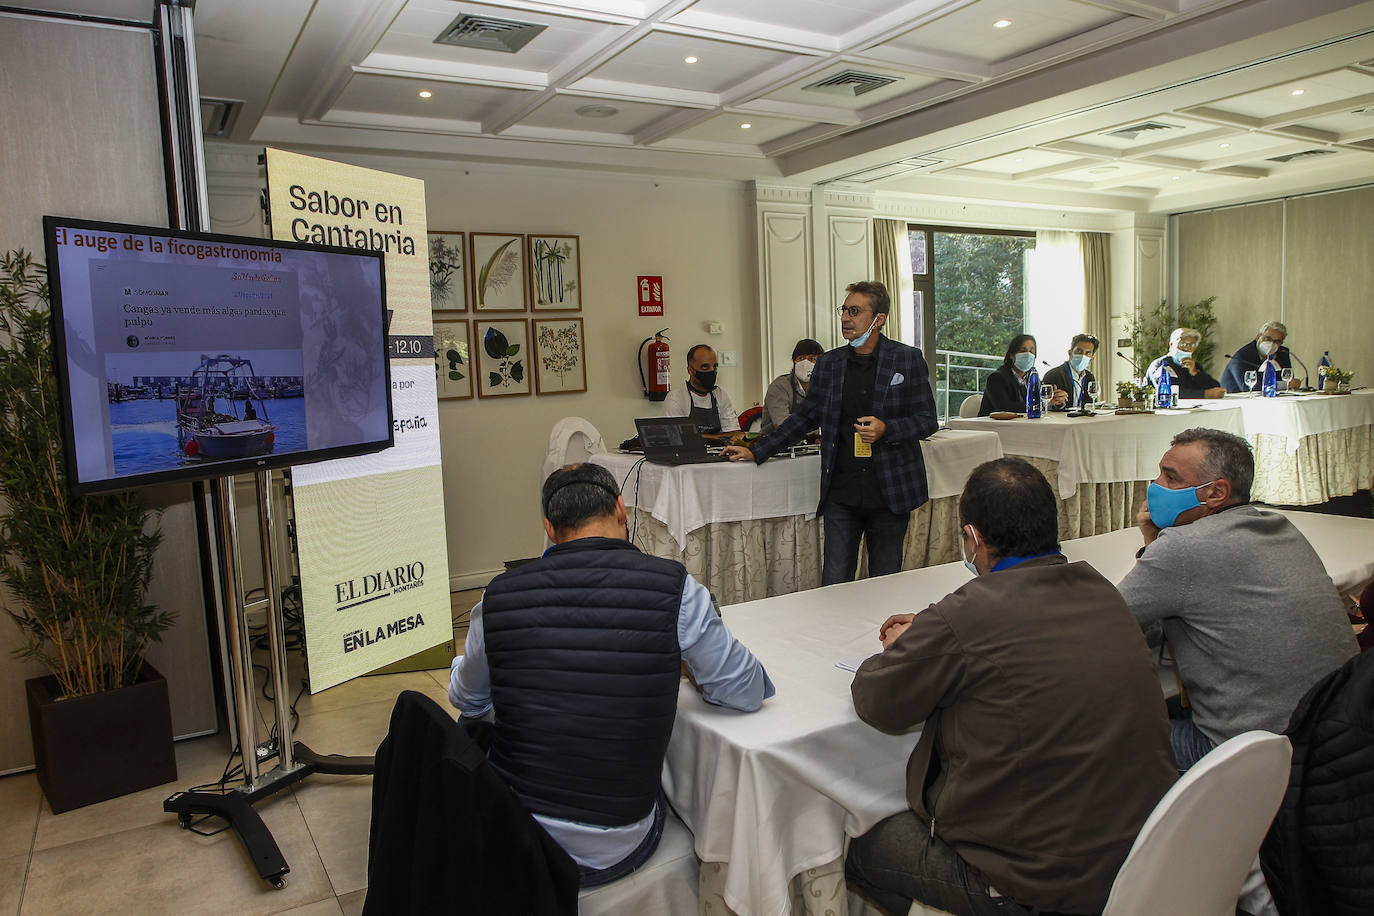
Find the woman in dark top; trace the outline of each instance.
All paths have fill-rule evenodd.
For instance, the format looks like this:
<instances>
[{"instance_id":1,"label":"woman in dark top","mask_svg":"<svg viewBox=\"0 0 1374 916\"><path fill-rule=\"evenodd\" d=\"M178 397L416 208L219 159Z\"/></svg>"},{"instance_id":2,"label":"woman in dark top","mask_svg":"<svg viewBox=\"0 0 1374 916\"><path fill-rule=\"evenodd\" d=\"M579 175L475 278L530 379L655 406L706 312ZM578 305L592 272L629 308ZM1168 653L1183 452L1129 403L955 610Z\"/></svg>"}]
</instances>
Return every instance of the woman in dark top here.
<instances>
[{"instance_id":1,"label":"woman in dark top","mask_svg":"<svg viewBox=\"0 0 1374 916\"><path fill-rule=\"evenodd\" d=\"M986 416L995 411L1016 412L1024 413L1026 409L1026 378L1036 361L1036 341L1032 335L1021 334L1014 337L1007 349L1003 364L988 377L979 411L979 416Z\"/></svg>"}]
</instances>

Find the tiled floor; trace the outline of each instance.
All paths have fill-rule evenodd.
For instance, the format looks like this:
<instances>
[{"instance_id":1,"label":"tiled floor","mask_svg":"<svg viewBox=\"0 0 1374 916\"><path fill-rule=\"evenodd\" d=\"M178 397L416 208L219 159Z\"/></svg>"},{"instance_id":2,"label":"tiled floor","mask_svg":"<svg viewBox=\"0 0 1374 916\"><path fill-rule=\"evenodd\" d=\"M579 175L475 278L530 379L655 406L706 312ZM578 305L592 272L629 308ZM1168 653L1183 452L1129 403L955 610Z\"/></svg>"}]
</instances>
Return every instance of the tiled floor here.
<instances>
[{"instance_id":1,"label":"tiled floor","mask_svg":"<svg viewBox=\"0 0 1374 916\"><path fill-rule=\"evenodd\" d=\"M175 816L162 812L162 801L175 790L218 780L230 752L227 736L217 735L177 743L177 782L54 816L31 772L0 778L0 916L105 914L122 910L143 914L296 914L300 916L339 916L361 912L365 895L372 778L315 775L257 806L291 868L286 888L276 891L258 878L236 835L231 830L207 838L179 829ZM431 695L446 707L447 668L355 679L314 696L303 695L296 706L300 719L294 735L320 753L371 755L385 733L395 696L408 688ZM455 612L468 610L481 594L476 590L453 595ZM259 711L270 720L273 706L259 695ZM455 626L455 639L460 648L467 628ZM292 684L300 683L293 659Z\"/></svg>"}]
</instances>

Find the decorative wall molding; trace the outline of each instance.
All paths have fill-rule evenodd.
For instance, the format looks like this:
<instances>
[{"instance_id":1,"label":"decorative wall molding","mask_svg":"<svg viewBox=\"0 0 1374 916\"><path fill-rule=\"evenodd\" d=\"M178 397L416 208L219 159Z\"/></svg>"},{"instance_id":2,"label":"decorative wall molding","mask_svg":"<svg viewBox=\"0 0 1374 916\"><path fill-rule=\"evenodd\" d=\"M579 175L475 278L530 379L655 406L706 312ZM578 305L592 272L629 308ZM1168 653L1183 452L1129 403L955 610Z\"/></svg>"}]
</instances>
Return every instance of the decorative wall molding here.
<instances>
[{"instance_id":1,"label":"decorative wall molding","mask_svg":"<svg viewBox=\"0 0 1374 916\"><path fill-rule=\"evenodd\" d=\"M874 210L875 202L875 192L864 189L858 189L835 185L818 186L821 204L830 209L844 209L861 210L870 212Z\"/></svg>"},{"instance_id":2,"label":"decorative wall molding","mask_svg":"<svg viewBox=\"0 0 1374 916\"><path fill-rule=\"evenodd\" d=\"M1130 227L1122 224L1138 215L1119 212L1089 212L975 203L935 198L881 195L875 200L874 216L901 219L911 222L943 225L1031 230L1040 229L1055 229L1081 231L1108 231Z\"/></svg>"},{"instance_id":3,"label":"decorative wall molding","mask_svg":"<svg viewBox=\"0 0 1374 916\"><path fill-rule=\"evenodd\" d=\"M778 372L778 362L800 337L814 337L814 328L810 306L814 299L810 253L812 248L810 211L760 209L759 214L760 313L761 381L763 391Z\"/></svg>"},{"instance_id":4,"label":"decorative wall molding","mask_svg":"<svg viewBox=\"0 0 1374 916\"><path fill-rule=\"evenodd\" d=\"M810 186L789 186L773 185L754 182L751 189L754 204L792 204L807 206L811 205L811 196L812 190Z\"/></svg>"}]
</instances>

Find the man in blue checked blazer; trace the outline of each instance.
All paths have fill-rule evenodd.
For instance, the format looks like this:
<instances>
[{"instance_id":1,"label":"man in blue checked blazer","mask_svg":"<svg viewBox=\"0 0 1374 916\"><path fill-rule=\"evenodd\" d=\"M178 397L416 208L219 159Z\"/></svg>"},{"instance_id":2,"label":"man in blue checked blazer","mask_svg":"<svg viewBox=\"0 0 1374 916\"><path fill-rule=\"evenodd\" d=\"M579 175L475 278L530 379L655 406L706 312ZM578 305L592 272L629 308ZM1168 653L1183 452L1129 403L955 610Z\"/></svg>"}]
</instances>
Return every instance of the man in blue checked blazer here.
<instances>
[{"instance_id":1,"label":"man in blue checked blazer","mask_svg":"<svg viewBox=\"0 0 1374 916\"><path fill-rule=\"evenodd\" d=\"M817 511L824 519L823 585L854 580L860 539L866 537L870 575L884 575L901 570L903 543L911 512L928 501L928 489L920 440L936 432L938 423L928 369L920 350L885 337L882 333L890 308L890 296L882 282L868 281L849 284L844 305L840 306L841 331L848 345L824 353L816 362L806 398L782 424L750 449L734 445L724 451L728 458L760 463L819 427L822 434L821 500Z\"/></svg>"}]
</instances>

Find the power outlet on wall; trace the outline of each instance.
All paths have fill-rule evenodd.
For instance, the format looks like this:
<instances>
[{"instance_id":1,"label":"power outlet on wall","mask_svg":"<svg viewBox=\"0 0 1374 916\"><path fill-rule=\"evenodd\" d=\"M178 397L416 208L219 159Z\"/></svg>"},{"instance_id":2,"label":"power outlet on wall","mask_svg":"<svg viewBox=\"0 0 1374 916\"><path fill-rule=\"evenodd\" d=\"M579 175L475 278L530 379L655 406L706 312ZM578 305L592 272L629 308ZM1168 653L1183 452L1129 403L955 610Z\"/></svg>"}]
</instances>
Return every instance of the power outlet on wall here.
<instances>
[{"instance_id":1,"label":"power outlet on wall","mask_svg":"<svg viewBox=\"0 0 1374 916\"><path fill-rule=\"evenodd\" d=\"M732 350L722 350L719 355L720 356L719 365L727 367L734 367L738 365L736 351Z\"/></svg>"}]
</instances>

